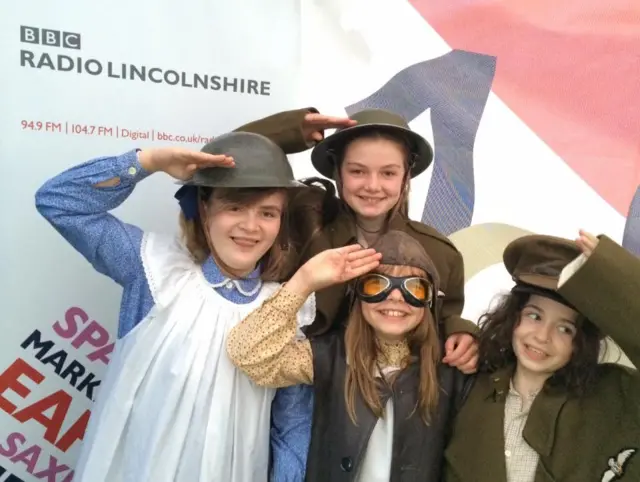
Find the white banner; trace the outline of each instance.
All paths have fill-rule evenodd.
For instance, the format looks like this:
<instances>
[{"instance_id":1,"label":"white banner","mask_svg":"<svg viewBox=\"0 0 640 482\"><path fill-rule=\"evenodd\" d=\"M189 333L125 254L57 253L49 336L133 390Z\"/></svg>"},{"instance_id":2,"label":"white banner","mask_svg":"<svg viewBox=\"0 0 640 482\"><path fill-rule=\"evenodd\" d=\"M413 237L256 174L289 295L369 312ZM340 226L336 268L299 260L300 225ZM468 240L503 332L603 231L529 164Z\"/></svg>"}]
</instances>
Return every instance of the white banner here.
<instances>
[{"instance_id":1,"label":"white banner","mask_svg":"<svg viewBox=\"0 0 640 482\"><path fill-rule=\"evenodd\" d=\"M2 217L0 287L6 314L0 322L0 481L25 481L70 482L90 409L115 340L121 289L107 278L99 275L35 212L34 193L45 180L67 168L94 157L119 154L136 147L176 144L199 149L210 137L272 112L297 106L300 41L299 0L248 0L124 1L101 2L29 0L3 5L0 21L1 98L0 117L0 159L5 183L0 195ZM177 202L172 198L177 186L166 176L157 175L142 182L116 215L147 230L173 231L177 228Z\"/></svg>"},{"instance_id":2,"label":"white banner","mask_svg":"<svg viewBox=\"0 0 640 482\"><path fill-rule=\"evenodd\" d=\"M198 148L209 137L278 110L312 105L334 116L366 107L386 107L407 117L413 128L435 143L435 163L412 183L410 215L448 234L464 253L467 278L465 316L476 320L496 293L512 284L501 262L502 250L511 239L531 231L573 238L579 228L607 235L640 253L640 204L637 147L640 115L632 102L640 67L634 58L639 29L618 28L618 19L601 11L608 4L586 0L581 7L554 4L549 12L515 2L512 6L419 0L328 0L321 2L238 0L188 0L93 3L28 0L4 8L0 21L1 96L0 115L0 155L4 185L0 195L3 226L0 290L5 307L0 355L0 481L70 482L87 415L114 340L120 289L94 270L35 213L33 195L43 181L64 169L92 157L120 153L135 147L176 143ZM163 231L176 229L177 211L172 180L155 175L142 183L116 214L144 228ZM315 175L308 152L291 157L297 177ZM637 26L639 8L630 4L620 15Z\"/></svg>"}]
</instances>

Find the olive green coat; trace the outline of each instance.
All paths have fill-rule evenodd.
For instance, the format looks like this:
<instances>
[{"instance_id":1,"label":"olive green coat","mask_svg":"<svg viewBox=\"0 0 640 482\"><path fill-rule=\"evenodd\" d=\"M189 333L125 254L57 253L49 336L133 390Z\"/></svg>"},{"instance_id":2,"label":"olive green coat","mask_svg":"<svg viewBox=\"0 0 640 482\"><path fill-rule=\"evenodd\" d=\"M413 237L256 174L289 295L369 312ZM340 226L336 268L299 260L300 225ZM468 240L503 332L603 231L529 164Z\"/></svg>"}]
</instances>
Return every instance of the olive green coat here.
<instances>
[{"instance_id":1,"label":"olive green coat","mask_svg":"<svg viewBox=\"0 0 640 482\"><path fill-rule=\"evenodd\" d=\"M477 325L460 317L464 303L464 268L462 256L449 239L433 228L421 223L410 220L398 213L391 221L389 228L404 231L419 241L433 260L441 279L440 290L446 295L438 300L440 317L444 336L459 332L476 333ZM283 112L253 122L240 127L235 130L254 132L268 137L283 148L286 153L302 152L314 145L303 140L302 121L306 114L317 110L310 108ZM340 247L357 242L355 225L348 212L340 211L336 218L311 240L302 254L301 264L323 250ZM345 300L347 286L343 284L333 286L316 293L318 315L312 326L306 330L307 335L316 335L327 332Z\"/></svg>"},{"instance_id":2,"label":"olive green coat","mask_svg":"<svg viewBox=\"0 0 640 482\"><path fill-rule=\"evenodd\" d=\"M566 394L541 392L534 401L523 434L524 439L541 456L534 482L596 482L614 480L633 482L640 481L640 379L638 371L609 363L600 365L595 391L582 399L569 398ZM640 366L640 260L608 238L602 235L599 245L584 265L559 289L559 293L620 346L635 366ZM506 482L504 446L504 411L511 373L507 371L479 375L469 397L455 421L452 437L445 456L445 482ZM606 478L605 473L621 452L630 449L637 451L627 460L622 478Z\"/></svg>"}]
</instances>

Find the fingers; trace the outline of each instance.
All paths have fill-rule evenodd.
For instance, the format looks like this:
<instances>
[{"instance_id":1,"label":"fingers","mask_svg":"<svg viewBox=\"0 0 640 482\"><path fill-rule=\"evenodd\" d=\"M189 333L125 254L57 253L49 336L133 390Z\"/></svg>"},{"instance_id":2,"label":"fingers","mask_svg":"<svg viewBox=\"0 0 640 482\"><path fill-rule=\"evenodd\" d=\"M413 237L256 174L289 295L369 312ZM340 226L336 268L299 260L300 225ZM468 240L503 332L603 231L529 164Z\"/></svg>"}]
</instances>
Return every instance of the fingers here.
<instances>
[{"instance_id":1,"label":"fingers","mask_svg":"<svg viewBox=\"0 0 640 482\"><path fill-rule=\"evenodd\" d=\"M372 248L368 248L366 249L359 245L351 245L338 249L345 258L347 269L355 269L368 264L375 263L379 264L379 260L382 258L382 254L377 252Z\"/></svg>"},{"instance_id":2,"label":"fingers","mask_svg":"<svg viewBox=\"0 0 640 482\"><path fill-rule=\"evenodd\" d=\"M364 258L369 256L376 255L378 259L382 257L382 253L377 253L375 249L371 248L367 248L365 249L361 247L361 249L352 251L346 254L346 258L348 262L349 262Z\"/></svg>"},{"instance_id":3,"label":"fingers","mask_svg":"<svg viewBox=\"0 0 640 482\"><path fill-rule=\"evenodd\" d=\"M304 119L306 124L310 126L316 126L321 129L326 129L351 126L357 124L357 122L347 117L337 117L329 116L317 113L310 113L306 114Z\"/></svg>"},{"instance_id":4,"label":"fingers","mask_svg":"<svg viewBox=\"0 0 640 482\"><path fill-rule=\"evenodd\" d=\"M586 235L584 240L586 245L592 250L595 249L596 246L599 240L591 235Z\"/></svg>"},{"instance_id":5,"label":"fingers","mask_svg":"<svg viewBox=\"0 0 640 482\"><path fill-rule=\"evenodd\" d=\"M233 157L226 155L215 155L202 152L191 152L189 155L189 163L196 166L196 168L213 167L234 167L235 165Z\"/></svg>"},{"instance_id":6,"label":"fingers","mask_svg":"<svg viewBox=\"0 0 640 482\"><path fill-rule=\"evenodd\" d=\"M472 356L477 353L477 344L475 339L470 334L464 333L456 334L450 336L445 345L446 352L442 362L457 367L468 362ZM451 348L450 340L452 340L455 347L451 350L446 348Z\"/></svg>"},{"instance_id":7,"label":"fingers","mask_svg":"<svg viewBox=\"0 0 640 482\"><path fill-rule=\"evenodd\" d=\"M594 246L599 242L598 238L594 235L584 230L579 230L579 232L580 238L578 238L587 244L587 245Z\"/></svg>"},{"instance_id":8,"label":"fingers","mask_svg":"<svg viewBox=\"0 0 640 482\"><path fill-rule=\"evenodd\" d=\"M444 356L443 362L446 363L447 356L454 351L457 341L458 337L457 333L453 335L449 336L445 342L444 348L445 354L445 358Z\"/></svg>"},{"instance_id":9,"label":"fingers","mask_svg":"<svg viewBox=\"0 0 640 482\"><path fill-rule=\"evenodd\" d=\"M469 361L469 362L461 366L456 367L463 373L469 375L477 372L478 368L478 362L479 358L477 354Z\"/></svg>"},{"instance_id":10,"label":"fingers","mask_svg":"<svg viewBox=\"0 0 640 482\"><path fill-rule=\"evenodd\" d=\"M472 363L473 359L477 359L478 354L478 350L476 346L472 344L467 351L463 352L459 357L455 362L455 366L461 369L461 368L466 366L470 364L473 365L471 368L475 369L475 364Z\"/></svg>"},{"instance_id":11,"label":"fingers","mask_svg":"<svg viewBox=\"0 0 640 482\"><path fill-rule=\"evenodd\" d=\"M347 260L347 267L353 270L369 264L375 263L379 264L382 254L373 252L375 253L367 255L353 260Z\"/></svg>"},{"instance_id":12,"label":"fingers","mask_svg":"<svg viewBox=\"0 0 640 482\"><path fill-rule=\"evenodd\" d=\"M379 264L378 260L363 262L357 266L353 266L352 264L348 265L344 273L343 281L348 281L363 275L376 268Z\"/></svg>"},{"instance_id":13,"label":"fingers","mask_svg":"<svg viewBox=\"0 0 640 482\"><path fill-rule=\"evenodd\" d=\"M590 255L597 246L599 241L597 237L590 233L583 230L579 230L579 236L576 240L576 243L585 255Z\"/></svg>"},{"instance_id":14,"label":"fingers","mask_svg":"<svg viewBox=\"0 0 640 482\"><path fill-rule=\"evenodd\" d=\"M346 117L334 117L316 113L309 113L305 115L303 123L303 132L306 141L321 142L324 138L324 131L328 129L344 127L349 127L358 123Z\"/></svg>"},{"instance_id":15,"label":"fingers","mask_svg":"<svg viewBox=\"0 0 640 482\"><path fill-rule=\"evenodd\" d=\"M580 229L579 232L580 236L583 236L587 238L593 242L597 242L598 240L598 238L594 235L586 230Z\"/></svg>"},{"instance_id":16,"label":"fingers","mask_svg":"<svg viewBox=\"0 0 640 482\"><path fill-rule=\"evenodd\" d=\"M582 238L578 238L577 240L576 238L576 243L579 248L585 255L589 255L592 251Z\"/></svg>"},{"instance_id":17,"label":"fingers","mask_svg":"<svg viewBox=\"0 0 640 482\"><path fill-rule=\"evenodd\" d=\"M364 249L360 244L355 244L336 249L342 255L345 263L342 278L343 281L348 281L364 274L374 269L379 265L382 254L375 251L375 249L370 248Z\"/></svg>"},{"instance_id":18,"label":"fingers","mask_svg":"<svg viewBox=\"0 0 640 482\"><path fill-rule=\"evenodd\" d=\"M349 245L339 248L337 248L336 251L343 255L348 255L352 253L364 250L364 248L359 244L351 244L353 245ZM375 250L369 249L373 252Z\"/></svg>"}]
</instances>

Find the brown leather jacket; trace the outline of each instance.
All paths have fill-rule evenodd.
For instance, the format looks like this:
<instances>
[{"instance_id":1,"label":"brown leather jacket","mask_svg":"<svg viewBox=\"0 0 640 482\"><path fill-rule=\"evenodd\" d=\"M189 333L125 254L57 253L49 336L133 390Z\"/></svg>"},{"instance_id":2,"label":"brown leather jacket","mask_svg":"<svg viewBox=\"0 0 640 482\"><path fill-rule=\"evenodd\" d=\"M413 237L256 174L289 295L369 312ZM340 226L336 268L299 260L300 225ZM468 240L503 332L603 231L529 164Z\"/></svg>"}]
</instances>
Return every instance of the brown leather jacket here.
<instances>
[{"instance_id":1,"label":"brown leather jacket","mask_svg":"<svg viewBox=\"0 0 640 482\"><path fill-rule=\"evenodd\" d=\"M315 397L311 441L307 464L306 482L349 482L355 480L362 463L371 434L378 419L358 394L356 400L357 427L350 419L344 401L345 376L347 372L343 330L336 330L331 333L314 339L311 343L313 352ZM447 442L452 420L461 404L472 380L454 368L440 363L438 369L438 380L441 390L438 407L428 427L421 418L420 411L416 409L418 399L419 365L414 363L398 374L391 388L387 385L381 385L381 396L383 405L392 397L394 410L393 447L390 482L412 482L439 481L441 476L443 453Z\"/></svg>"}]
</instances>

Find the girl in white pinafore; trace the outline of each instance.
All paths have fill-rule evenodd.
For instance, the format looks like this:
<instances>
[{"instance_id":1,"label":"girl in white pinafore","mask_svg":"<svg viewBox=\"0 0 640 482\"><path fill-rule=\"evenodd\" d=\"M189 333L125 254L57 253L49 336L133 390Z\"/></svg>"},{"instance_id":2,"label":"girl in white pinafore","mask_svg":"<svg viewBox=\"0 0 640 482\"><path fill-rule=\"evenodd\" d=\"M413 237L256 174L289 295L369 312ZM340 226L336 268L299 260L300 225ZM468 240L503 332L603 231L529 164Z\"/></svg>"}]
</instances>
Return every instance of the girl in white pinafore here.
<instances>
[{"instance_id":1,"label":"girl in white pinafore","mask_svg":"<svg viewBox=\"0 0 640 482\"><path fill-rule=\"evenodd\" d=\"M229 330L275 292L280 285L268 279L279 279L288 267L282 246L288 242L286 229L280 227L287 200L287 188L297 186L284 153L274 143L256 134L234 133L219 137L206 146L201 153L174 148L133 151L118 157L96 159L68 171L47 182L37 193L37 207L59 232L99 270L121 284L124 288L118 341L95 403L74 478L75 482L266 482L268 477L270 409L275 390L259 387L233 366L226 353L225 341ZM146 232L120 221L107 212L125 199L137 181L159 170L186 181L176 195L180 201L183 239ZM312 295L299 314L300 327L312 322L316 311Z\"/></svg>"}]
</instances>

